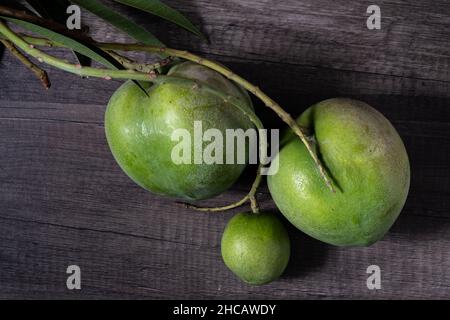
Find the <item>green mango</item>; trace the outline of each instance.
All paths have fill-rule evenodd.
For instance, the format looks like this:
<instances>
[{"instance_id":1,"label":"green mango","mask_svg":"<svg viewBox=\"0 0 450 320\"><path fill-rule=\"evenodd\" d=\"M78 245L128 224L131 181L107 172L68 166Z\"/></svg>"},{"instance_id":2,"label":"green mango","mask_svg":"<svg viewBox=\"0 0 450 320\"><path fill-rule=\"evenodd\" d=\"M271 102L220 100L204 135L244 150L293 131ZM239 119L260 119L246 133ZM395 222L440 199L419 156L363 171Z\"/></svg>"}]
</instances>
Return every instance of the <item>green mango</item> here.
<instances>
[{"instance_id":1,"label":"green mango","mask_svg":"<svg viewBox=\"0 0 450 320\"><path fill-rule=\"evenodd\" d=\"M232 218L228 223L224 231L221 242L221 251L223 259L226 265L235 275L248 284L257 285L266 284L278 278L284 271L288 263L290 255L290 241L286 230L275 214L269 213L239 213Z\"/></svg>"},{"instance_id":2,"label":"green mango","mask_svg":"<svg viewBox=\"0 0 450 320\"><path fill-rule=\"evenodd\" d=\"M395 222L405 203L410 185L410 166L406 150L400 137L390 122L380 113L364 102L342 98L336 98L323 101L308 108L297 120L298 124L307 128L314 136L313 143L323 164L333 181L336 190L333 194L322 179L304 144L290 132L284 140L284 145L278 155L279 169L276 173L268 177L269 190L278 208L292 224L310 236L327 243L340 246L368 246L381 239Z\"/></svg>"},{"instance_id":3,"label":"green mango","mask_svg":"<svg viewBox=\"0 0 450 320\"><path fill-rule=\"evenodd\" d=\"M124 83L113 95L109 101L105 117L105 129L107 141L114 157L124 172L140 186L154 193L190 200L206 199L217 195L228 189L238 178L247 164L220 164L194 163L194 121L201 121L203 132L211 128L217 129L226 137L225 129L245 129L254 128L252 123L238 108L215 95L199 88L203 84L239 99L245 107L253 110L250 98L245 91L211 69L189 62L174 66L167 74L174 77L196 80L200 86L188 87L168 82L154 85L143 84L147 94L131 81ZM172 151L181 141L172 141L172 134L177 129L186 129L192 138L191 163L176 164L172 159ZM210 142L204 142L199 144L204 149Z\"/></svg>"}]
</instances>

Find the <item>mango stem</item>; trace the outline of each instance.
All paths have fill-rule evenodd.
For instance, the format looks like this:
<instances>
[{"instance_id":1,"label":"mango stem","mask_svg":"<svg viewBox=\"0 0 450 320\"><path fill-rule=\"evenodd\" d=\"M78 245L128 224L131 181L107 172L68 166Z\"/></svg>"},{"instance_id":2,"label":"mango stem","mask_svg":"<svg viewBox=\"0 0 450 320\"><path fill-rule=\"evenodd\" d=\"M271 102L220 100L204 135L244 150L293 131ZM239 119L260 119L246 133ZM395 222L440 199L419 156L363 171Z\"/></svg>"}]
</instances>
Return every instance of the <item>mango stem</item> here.
<instances>
[{"instance_id":1,"label":"mango stem","mask_svg":"<svg viewBox=\"0 0 450 320\"><path fill-rule=\"evenodd\" d=\"M113 78L141 80L157 83L174 83L191 88L195 87L198 90L204 90L218 96L225 102L230 103L247 116L257 129L264 129L263 124L253 111L245 109L240 100L234 97L225 95L225 94L210 87L204 84L200 84L193 80L162 75L158 75L152 70L148 73L139 72L135 70L117 70L101 69L71 64L65 61L47 54L35 48L11 30L0 20L0 32L7 38L31 56L42 62L66 71L80 75L85 76L101 77L109 80ZM201 211L223 211L238 207L250 200L252 211L256 213L260 210L255 195L261 181L261 173L262 164L260 164L258 168L256 177L253 183L250 191L244 198L237 202L226 206L211 208L184 203L187 207ZM267 148L267 142L263 139L259 139L260 149ZM130 62L122 59L121 62L126 63ZM266 163L265 159L261 159L261 163ZM115 58L120 59L117 55ZM46 44L50 40L46 40Z\"/></svg>"},{"instance_id":2,"label":"mango stem","mask_svg":"<svg viewBox=\"0 0 450 320\"><path fill-rule=\"evenodd\" d=\"M127 57L119 54L113 50L109 50L108 53L125 68L130 70L134 70L139 72L146 73L157 72L161 68L171 63L172 59L169 57L161 60L155 63L138 63Z\"/></svg>"},{"instance_id":3,"label":"mango stem","mask_svg":"<svg viewBox=\"0 0 450 320\"><path fill-rule=\"evenodd\" d=\"M14 46L13 43L5 39L0 39L0 41L11 53L13 55L23 64L35 74L36 76L41 82L45 89L49 89L51 85L47 74L46 71L40 68L33 63Z\"/></svg>"},{"instance_id":4,"label":"mango stem","mask_svg":"<svg viewBox=\"0 0 450 320\"><path fill-rule=\"evenodd\" d=\"M91 43L106 51L112 50L129 51L140 51L154 53L163 53L170 56L182 58L210 68L218 72L230 80L240 85L261 100L265 105L273 111L286 123L305 145L319 172L324 182L333 193L336 193L333 183L307 138L306 134L300 126L296 122L289 113L286 112L281 106L268 96L258 87L236 74L226 67L218 63L201 57L186 51L163 47L158 47L138 44L105 43L95 42ZM47 39L25 36L24 39L31 44L46 46L56 46L65 47L62 45ZM123 75L120 71L116 71L109 77L123 79ZM136 75L128 73L128 79L138 80L142 80L141 75Z\"/></svg>"},{"instance_id":5,"label":"mango stem","mask_svg":"<svg viewBox=\"0 0 450 320\"><path fill-rule=\"evenodd\" d=\"M215 207L205 207L183 202L177 202L177 204L180 204L187 208L193 209L198 211L207 212L219 212L233 209L242 206L250 201L251 208L252 212L256 214L260 212L259 205L256 198L256 193L262 179L261 172L262 165L260 164L258 168L256 176L251 188L248 194L238 201L234 203L225 206Z\"/></svg>"},{"instance_id":6,"label":"mango stem","mask_svg":"<svg viewBox=\"0 0 450 320\"><path fill-rule=\"evenodd\" d=\"M315 163L324 181L331 191L335 192L334 188L328 175L310 144L305 134L293 118L274 101L257 87L220 64L185 51L162 47L156 47L138 44L92 43L102 49L109 52L117 60L130 69L124 70L117 70L103 69L74 65L36 49L34 45L65 47L60 44L51 40L26 36L22 38L10 29L0 19L0 33L16 46L39 61L63 70L69 72L83 76L101 77L107 80L114 79L126 79L146 81L157 83L174 82L185 85L193 85L199 88L199 84L192 80L156 74L153 69L148 69L150 65L146 65L140 71L135 63L114 52L113 50L130 51L142 51L156 53L164 53L170 56L182 58L210 68L218 72L230 80L240 85L260 99L284 121L303 142ZM259 206L255 195L261 181L261 170L263 161L261 160L258 168L256 177L248 194L240 200L227 206L217 207L204 207L183 203L187 207L200 211L224 211L241 206L250 201L252 212L259 213ZM243 108L239 99L228 96L201 83L200 86L240 109L253 123L259 129L263 128L261 121L254 113ZM265 139L260 139L260 151L267 147Z\"/></svg>"}]
</instances>

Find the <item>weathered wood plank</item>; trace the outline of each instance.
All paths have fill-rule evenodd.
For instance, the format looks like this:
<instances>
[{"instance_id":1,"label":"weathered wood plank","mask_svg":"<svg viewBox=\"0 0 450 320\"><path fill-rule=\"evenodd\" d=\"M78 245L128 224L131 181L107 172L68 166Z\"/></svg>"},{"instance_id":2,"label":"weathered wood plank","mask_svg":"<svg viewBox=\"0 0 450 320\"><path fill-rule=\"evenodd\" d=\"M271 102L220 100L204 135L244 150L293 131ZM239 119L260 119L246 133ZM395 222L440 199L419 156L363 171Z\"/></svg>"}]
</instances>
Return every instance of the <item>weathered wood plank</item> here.
<instances>
[{"instance_id":1,"label":"weathered wood plank","mask_svg":"<svg viewBox=\"0 0 450 320\"><path fill-rule=\"evenodd\" d=\"M290 232L294 245L292 261L283 279L263 288L247 287L235 279L223 265L220 256L220 239L223 227L231 214L202 214L178 207L171 200L152 195L133 184L119 169L108 150L101 122L105 106L7 102L2 101L0 105L1 167L0 201L2 205L0 223L0 284L3 297L128 298L334 298L344 297L377 298L401 297L405 298L448 297L450 278L446 271L450 265L450 258L447 254L450 237L448 211L450 204L446 199L450 176L438 174L448 172L449 138L440 134L448 129L445 124L420 123L404 124L399 128L407 143L414 142L409 148L416 171L424 174L413 180L410 200L400 219L386 238L372 247L345 249L324 245L303 235L290 226ZM379 264L384 272L384 290L374 294L365 288L365 268L371 264ZM65 289L65 268L70 264L79 264L83 269L83 288L81 292L70 292ZM241 184L237 189L208 202L216 204L230 201L243 195ZM443 153L431 154L433 162L418 151L426 147L432 150L440 149ZM265 188L262 192L263 207L275 209Z\"/></svg>"},{"instance_id":2,"label":"weathered wood plank","mask_svg":"<svg viewBox=\"0 0 450 320\"><path fill-rule=\"evenodd\" d=\"M365 25L366 17L365 11L370 2L358 1L337 3L325 1L305 2L290 0L276 3L252 0L243 2L234 0L218 1L198 0L194 2L171 0L170 4L186 13L193 20L201 23L211 40L211 44L202 43L198 38L170 24L121 6L117 7L151 29L170 45L180 48L196 51L229 64L234 69L266 89L276 93L283 89L290 89L303 94L322 93L324 85L331 95L365 94L380 94L444 96L448 97L449 88L450 34L449 7L445 5L445 1L437 2L383 0L378 3L382 10L382 29L377 31L368 30ZM100 80L94 87L87 81L76 81L78 77L61 74L51 76L54 80L54 89L47 94L43 94L38 84L33 85L25 91L17 84L30 80L27 72L17 72L17 62L1 71L11 80L5 83L0 94L0 98L14 100L31 99L35 95L59 101L64 97L71 97L70 91L84 90L86 94L76 103L98 103L99 90L102 100L107 100L111 91L111 85ZM83 19L89 25L95 38L104 41L131 41L111 26L84 12ZM2 64L11 64L11 57Z\"/></svg>"},{"instance_id":3,"label":"weathered wood plank","mask_svg":"<svg viewBox=\"0 0 450 320\"><path fill-rule=\"evenodd\" d=\"M378 1L382 11L382 30L370 32L365 26L367 1L302 1L288 0L280 2L248 0L197 1L165 0L200 25L211 38L211 46L167 23L119 6L121 10L148 27L170 46L192 50L224 63L264 89L294 115L298 115L312 103L333 96L350 96L367 101L388 117L399 131L408 149L413 171L410 196L399 220L383 240L368 248L337 248L320 243L289 227L293 243L292 259L283 279L263 287L249 287L238 281L224 266L220 257L220 239L223 227L232 214L202 214L176 206L172 200L152 195L133 184L114 162L104 138L103 117L106 103L119 82L81 78L51 69L52 89L47 91L7 52L0 62L0 205L0 298L246 298L375 298L450 298L450 257L448 253L450 242L450 127L450 46L450 6L443 0L433 2L392 0ZM216 206L242 197L251 180L254 171L250 167L243 178L228 192L204 203ZM121 41L127 38L88 14L82 15L98 40ZM70 292L65 287L66 269L69 264L79 264L82 269L82 291ZM366 288L366 267L377 263L383 271L382 290L373 293ZM268 127L283 127L282 123L270 112L257 105L258 113ZM264 186L259 193L263 208L276 210ZM144 54L134 56L144 60Z\"/></svg>"},{"instance_id":4,"label":"weathered wood plank","mask_svg":"<svg viewBox=\"0 0 450 320\"><path fill-rule=\"evenodd\" d=\"M241 283L233 277L220 260L217 234L204 231L195 237L197 244L192 245L141 236L135 236L90 228L83 229L66 226L1 218L0 227L1 249L2 254L0 279L1 289L0 297L55 298L209 298L214 299L275 298L279 299L308 298L411 298L448 298L450 288L448 270L450 263L446 250L450 241L447 223L437 230L432 220L423 218L401 219L399 225L384 240L369 248L340 249L324 245L303 236L296 232L291 234L293 245L292 261L285 275L278 281L263 287L251 287ZM71 263L77 263L82 268L83 286L80 291L70 292L65 287L65 268ZM367 265L379 264L383 271L383 288L377 292L369 291L365 286ZM222 216L214 216L210 223L223 224ZM199 245L200 236L210 236L210 242ZM204 225L200 220L195 223Z\"/></svg>"},{"instance_id":5,"label":"weathered wood plank","mask_svg":"<svg viewBox=\"0 0 450 320\"><path fill-rule=\"evenodd\" d=\"M445 1L430 2L418 1L396 1L384 0L377 2L382 12L382 30L373 31L366 28L366 9L373 2L367 1L299 1L293 0L278 2L253 0L244 2L236 0L219 1L209 6L210 1L196 1L196 5L192 6L187 2L178 0L172 2L184 11L197 15L211 37L211 53L279 62L335 68L341 70L346 70L448 81L450 50L441 44L450 41L449 17L450 9ZM170 33L170 38L183 47L190 47L186 34L182 33L177 37L174 33Z\"/></svg>"},{"instance_id":6,"label":"weathered wood plank","mask_svg":"<svg viewBox=\"0 0 450 320\"><path fill-rule=\"evenodd\" d=\"M184 48L190 48L215 54L244 58L255 60L326 67L354 71L448 81L449 77L448 69L450 54L448 47L441 44L450 41L449 17L450 9L445 1L426 2L415 0L400 1L384 0L377 2L382 12L382 30L368 30L366 26L366 9L373 2L367 1L302 1L290 0L279 2L250 0L244 1L234 0L216 1L200 0L193 2L178 0L171 0L170 4L186 13L189 17L201 24L211 40L211 46L199 41L188 33L166 24L158 24L144 15L136 15L138 23L146 24L168 43ZM97 30L98 36L102 38L106 29L102 27Z\"/></svg>"}]
</instances>

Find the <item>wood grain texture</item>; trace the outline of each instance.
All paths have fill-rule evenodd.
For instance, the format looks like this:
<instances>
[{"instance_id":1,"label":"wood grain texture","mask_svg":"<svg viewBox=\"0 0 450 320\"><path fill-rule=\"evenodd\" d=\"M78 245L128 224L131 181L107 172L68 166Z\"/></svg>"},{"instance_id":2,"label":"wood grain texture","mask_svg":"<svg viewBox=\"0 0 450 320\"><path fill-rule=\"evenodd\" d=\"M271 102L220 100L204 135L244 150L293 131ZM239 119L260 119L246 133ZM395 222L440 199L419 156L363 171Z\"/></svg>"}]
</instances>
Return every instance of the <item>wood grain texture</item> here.
<instances>
[{"instance_id":1,"label":"wood grain texture","mask_svg":"<svg viewBox=\"0 0 450 320\"><path fill-rule=\"evenodd\" d=\"M212 44L202 43L190 34L156 18L119 6L120 10L147 27L169 45L194 51L224 63L265 90L294 115L298 115L313 102L336 96L349 96L368 101L391 120L405 141L413 169L411 190L406 206L395 225L383 240L368 248L338 248L320 243L289 227L293 245L292 258L286 273L280 280L263 287L252 287L239 282L223 265L220 255L220 239L223 228L233 213L203 214L176 206L172 200L152 195L133 184L118 167L109 150L104 136L103 119L106 102L120 82L81 78L51 69L49 74L54 86L48 91L43 91L39 83L6 52L0 63L0 292L0 298L150 298L233 299L256 298L290 299L343 298L391 299L396 298L450 298L450 7L447 1L378 1L382 11L382 30L370 31L365 27L367 1L328 1L208 0L165 0L168 4L182 11L209 35ZM128 41L111 27L84 12L83 19L96 38L106 41ZM228 192L204 203L218 205L240 198L244 194L253 175L253 168L249 168L239 182ZM82 291L66 290L66 267L75 263L82 268ZM371 291L366 288L366 268L373 263L382 268L382 290ZM284 127L272 113L257 104L258 113L268 127ZM259 193L263 208L276 210L264 185ZM70 53L57 52L70 58ZM143 54L133 56L145 60Z\"/></svg>"}]
</instances>

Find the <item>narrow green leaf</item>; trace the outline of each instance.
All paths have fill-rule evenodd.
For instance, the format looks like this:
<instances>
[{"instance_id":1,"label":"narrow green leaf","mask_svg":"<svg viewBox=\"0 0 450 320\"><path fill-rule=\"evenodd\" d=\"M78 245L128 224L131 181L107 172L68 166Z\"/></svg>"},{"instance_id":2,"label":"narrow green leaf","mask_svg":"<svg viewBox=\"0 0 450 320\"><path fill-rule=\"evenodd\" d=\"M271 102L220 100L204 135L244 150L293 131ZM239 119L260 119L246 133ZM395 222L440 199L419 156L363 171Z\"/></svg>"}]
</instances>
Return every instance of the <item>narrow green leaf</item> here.
<instances>
[{"instance_id":1,"label":"narrow green leaf","mask_svg":"<svg viewBox=\"0 0 450 320\"><path fill-rule=\"evenodd\" d=\"M65 25L67 16L66 14L67 8L72 4L67 0L25 0L40 16L44 18L51 19L61 24ZM74 51L74 54L79 63L84 66L88 66L91 64L91 60L87 57L81 54Z\"/></svg>"},{"instance_id":2,"label":"narrow green leaf","mask_svg":"<svg viewBox=\"0 0 450 320\"><path fill-rule=\"evenodd\" d=\"M80 53L92 59L109 68L120 69L120 64L108 54L99 48L95 46L69 37L46 28L26 21L20 20L14 18L4 17L6 19L18 25L44 37L64 45L79 53Z\"/></svg>"},{"instance_id":3,"label":"narrow green leaf","mask_svg":"<svg viewBox=\"0 0 450 320\"><path fill-rule=\"evenodd\" d=\"M142 43L147 45L158 46L164 46L164 44L156 38L153 34L149 32L132 21L117 13L101 3L95 0L70 0L74 3L82 7L103 19L111 24L117 28L123 31L138 41Z\"/></svg>"},{"instance_id":4,"label":"narrow green leaf","mask_svg":"<svg viewBox=\"0 0 450 320\"><path fill-rule=\"evenodd\" d=\"M9 17L0 16L0 17L8 20L22 27L58 43L62 44L83 55L90 58L111 69L121 70L125 69L120 63L107 53L94 45L78 40L69 37L39 25ZM143 92L147 95L146 91L138 81L132 80Z\"/></svg>"},{"instance_id":5,"label":"narrow green leaf","mask_svg":"<svg viewBox=\"0 0 450 320\"><path fill-rule=\"evenodd\" d=\"M186 17L176 10L172 8L158 0L112 0L119 3L136 8L143 11L156 15L162 18L172 22L180 26L202 38L205 39L207 38L201 33L199 29L190 22Z\"/></svg>"}]
</instances>

